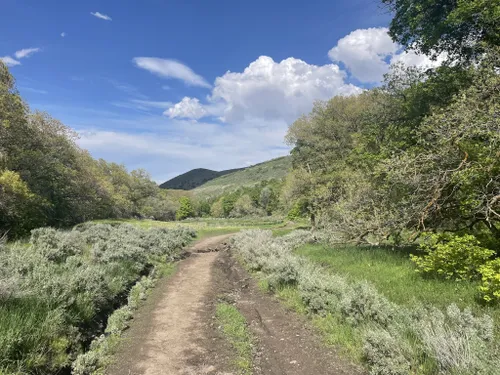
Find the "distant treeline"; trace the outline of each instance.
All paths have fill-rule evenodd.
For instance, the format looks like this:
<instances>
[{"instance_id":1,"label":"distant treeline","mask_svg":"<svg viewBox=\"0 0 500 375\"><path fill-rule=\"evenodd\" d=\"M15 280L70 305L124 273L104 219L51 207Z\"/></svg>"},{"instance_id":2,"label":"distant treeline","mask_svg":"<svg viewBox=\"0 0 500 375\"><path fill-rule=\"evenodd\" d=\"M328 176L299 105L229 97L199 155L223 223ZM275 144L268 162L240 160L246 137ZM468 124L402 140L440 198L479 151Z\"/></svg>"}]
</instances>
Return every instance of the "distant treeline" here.
<instances>
[{"instance_id":1,"label":"distant treeline","mask_svg":"<svg viewBox=\"0 0 500 375\"><path fill-rule=\"evenodd\" d=\"M169 197L168 193L158 187L144 170L136 170L129 173L123 165L93 159L88 152L79 148L75 141L77 137L75 132L46 113L40 112L32 112L16 90L14 79L4 64L0 60L0 235L7 233L9 237L21 235L36 227L45 226L65 227L92 219L107 218L152 217L165 220L174 219L178 204L174 198Z\"/></svg>"}]
</instances>

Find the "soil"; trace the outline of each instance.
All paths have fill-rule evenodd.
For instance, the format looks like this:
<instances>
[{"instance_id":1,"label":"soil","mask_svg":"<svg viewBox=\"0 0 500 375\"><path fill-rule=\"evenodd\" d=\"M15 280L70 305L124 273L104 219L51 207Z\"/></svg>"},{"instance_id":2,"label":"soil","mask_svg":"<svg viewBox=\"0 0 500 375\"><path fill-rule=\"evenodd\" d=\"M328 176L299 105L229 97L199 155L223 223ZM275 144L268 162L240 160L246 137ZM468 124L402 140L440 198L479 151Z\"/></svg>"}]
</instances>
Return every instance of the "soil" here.
<instances>
[{"instance_id":1,"label":"soil","mask_svg":"<svg viewBox=\"0 0 500 375\"><path fill-rule=\"evenodd\" d=\"M179 264L178 270L173 277L159 283L146 303L135 317L106 374L111 375L237 375L233 365L233 351L221 333L214 317L217 303L223 300L234 304L245 317L254 338L253 374L291 375L362 374L362 370L338 356L334 350L323 345L306 318L289 310L273 297L260 291L254 282L231 255L227 241L231 234L202 239L187 250L190 256Z\"/></svg>"}]
</instances>

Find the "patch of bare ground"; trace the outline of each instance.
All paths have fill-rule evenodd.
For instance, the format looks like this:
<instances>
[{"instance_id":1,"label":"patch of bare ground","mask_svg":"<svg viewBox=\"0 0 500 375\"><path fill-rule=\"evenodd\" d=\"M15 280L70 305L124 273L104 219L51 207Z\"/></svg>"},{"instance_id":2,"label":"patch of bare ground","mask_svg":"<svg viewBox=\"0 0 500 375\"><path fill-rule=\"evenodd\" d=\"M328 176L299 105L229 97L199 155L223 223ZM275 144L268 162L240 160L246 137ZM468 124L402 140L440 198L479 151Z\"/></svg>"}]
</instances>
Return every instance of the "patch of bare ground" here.
<instances>
[{"instance_id":1,"label":"patch of bare ground","mask_svg":"<svg viewBox=\"0 0 500 375\"><path fill-rule=\"evenodd\" d=\"M160 282L144 306L139 310L115 356L114 362L105 373L109 375L227 375L237 374L233 365L235 353L218 328L215 318L216 304L222 300L233 303L245 317L254 336L254 374L297 375L324 375L328 374L353 375L362 373L359 369L340 358L330 349L325 347L315 335L312 327L305 317L300 316L284 307L274 298L259 291L252 279L232 257L226 242L230 234L203 239L187 250L190 256L179 264L178 272L171 278Z\"/></svg>"}]
</instances>

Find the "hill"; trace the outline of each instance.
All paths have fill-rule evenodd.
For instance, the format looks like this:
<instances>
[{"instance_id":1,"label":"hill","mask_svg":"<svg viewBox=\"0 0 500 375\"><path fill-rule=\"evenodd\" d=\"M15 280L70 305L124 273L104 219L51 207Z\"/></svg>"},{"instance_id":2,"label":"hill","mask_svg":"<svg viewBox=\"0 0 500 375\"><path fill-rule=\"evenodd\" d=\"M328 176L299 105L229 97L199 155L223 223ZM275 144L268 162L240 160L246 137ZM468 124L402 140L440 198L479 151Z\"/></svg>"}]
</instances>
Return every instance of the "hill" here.
<instances>
[{"instance_id":1,"label":"hill","mask_svg":"<svg viewBox=\"0 0 500 375\"><path fill-rule=\"evenodd\" d=\"M255 165L247 168L242 169L232 173L217 177L194 189L194 193L197 195L205 195L209 196L214 195L218 195L224 192L234 190L242 186L249 186L254 185L263 181L282 178L286 176L291 167L291 159L289 156L285 156L261 163Z\"/></svg>"},{"instance_id":2,"label":"hill","mask_svg":"<svg viewBox=\"0 0 500 375\"><path fill-rule=\"evenodd\" d=\"M231 173L241 170L242 169L235 169L220 171L215 171L207 169L202 168L198 168L189 171L172 179L165 182L160 185L160 188L167 189L174 189L191 190L215 178Z\"/></svg>"}]
</instances>

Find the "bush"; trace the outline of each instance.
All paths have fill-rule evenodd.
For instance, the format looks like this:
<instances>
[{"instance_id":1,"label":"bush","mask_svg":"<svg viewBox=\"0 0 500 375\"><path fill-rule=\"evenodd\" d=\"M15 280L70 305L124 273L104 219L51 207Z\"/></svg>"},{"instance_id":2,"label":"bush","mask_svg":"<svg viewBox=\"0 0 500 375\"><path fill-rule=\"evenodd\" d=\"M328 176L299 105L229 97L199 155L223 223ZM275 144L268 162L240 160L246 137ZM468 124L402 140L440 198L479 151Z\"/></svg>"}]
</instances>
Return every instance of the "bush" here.
<instances>
[{"instance_id":1,"label":"bush","mask_svg":"<svg viewBox=\"0 0 500 375\"><path fill-rule=\"evenodd\" d=\"M0 368L8 373L57 373L70 364L71 359L78 355L83 345L101 332L104 321L109 314L107 333L121 332L126 327L131 311L144 299L156 276L155 266L180 258L182 248L192 239L194 232L185 228L170 229L158 228L146 230L125 224L113 226L100 224L83 224L71 231L62 231L49 228L42 228L32 231L29 243L8 244L0 252ZM100 363L96 353L89 353L79 357L75 365L75 373L92 373L93 366ZM112 309L122 302L123 296L135 284L130 293L130 305L117 310L110 316ZM110 340L104 340L102 346L111 345Z\"/></svg>"},{"instance_id":2,"label":"bush","mask_svg":"<svg viewBox=\"0 0 500 375\"><path fill-rule=\"evenodd\" d=\"M374 375L406 375L411 373L411 364L404 353L410 351L406 342L397 335L390 333L383 329L375 329L367 332L364 338L364 345L363 349L365 358L371 369L370 373Z\"/></svg>"},{"instance_id":3,"label":"bush","mask_svg":"<svg viewBox=\"0 0 500 375\"><path fill-rule=\"evenodd\" d=\"M496 303L500 302L500 258L488 262L479 268L482 283L479 289L483 299L489 303Z\"/></svg>"},{"instance_id":4,"label":"bush","mask_svg":"<svg viewBox=\"0 0 500 375\"><path fill-rule=\"evenodd\" d=\"M271 231L253 230L240 232L233 238L235 251L250 269L262 272L273 288L285 285L295 285L303 303L310 313L334 317L339 324L346 324L360 336L364 336L364 356L372 375L440 374L457 375L493 374L498 354L497 344L493 340L494 324L489 316L476 317L467 309L461 310L453 304L444 313L433 307L420 307L404 308L396 305L385 298L368 282L349 282L345 277L328 272L324 269L294 255L293 249L302 244L322 238L328 239L327 235L319 235L304 231L296 231L282 237L273 238Z\"/></svg>"},{"instance_id":5,"label":"bush","mask_svg":"<svg viewBox=\"0 0 500 375\"><path fill-rule=\"evenodd\" d=\"M463 280L471 280L479 277L479 268L486 263L488 259L494 255L494 251L481 247L479 242L473 235L455 236L434 235L430 237L434 244L424 244L420 245L421 249L428 254L422 257L411 255L411 258L417 267L418 272L423 274L434 275L444 279Z\"/></svg>"}]
</instances>

